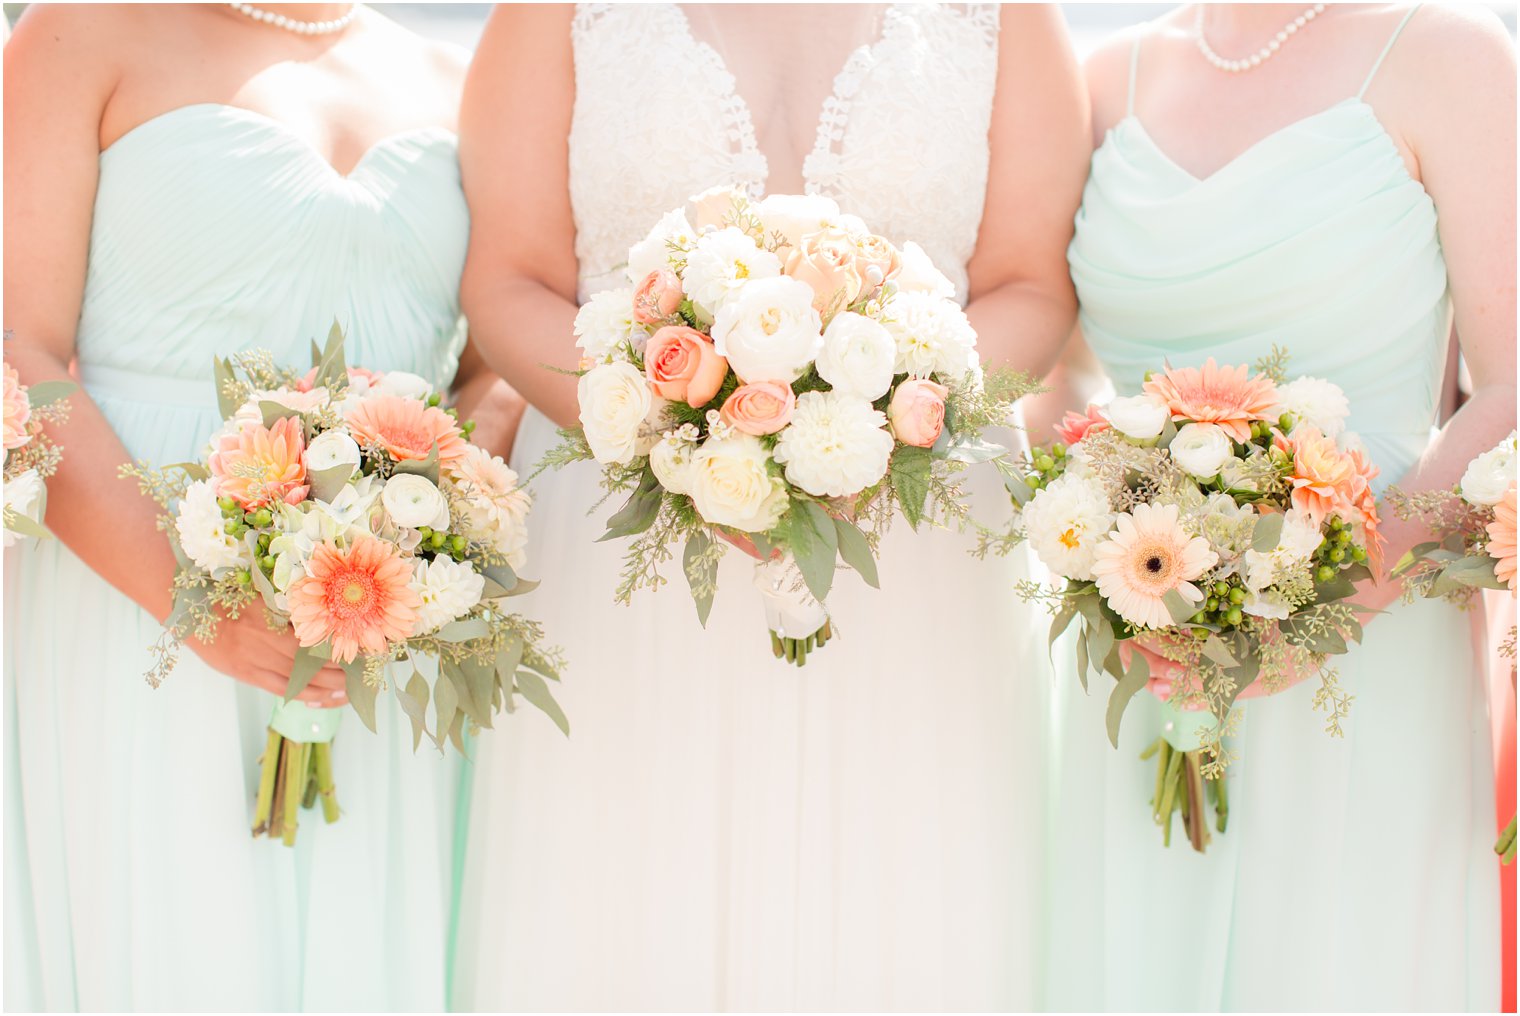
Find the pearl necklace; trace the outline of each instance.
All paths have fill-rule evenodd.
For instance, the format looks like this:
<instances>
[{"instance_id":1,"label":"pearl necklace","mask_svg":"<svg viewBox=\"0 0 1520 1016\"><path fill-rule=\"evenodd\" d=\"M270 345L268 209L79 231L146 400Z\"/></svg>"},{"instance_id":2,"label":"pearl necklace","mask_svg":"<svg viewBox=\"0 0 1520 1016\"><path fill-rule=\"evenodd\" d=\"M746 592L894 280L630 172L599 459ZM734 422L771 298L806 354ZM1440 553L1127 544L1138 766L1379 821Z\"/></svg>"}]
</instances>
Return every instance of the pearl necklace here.
<instances>
[{"instance_id":1,"label":"pearl necklace","mask_svg":"<svg viewBox=\"0 0 1520 1016\"><path fill-rule=\"evenodd\" d=\"M252 19L301 35L322 35L331 34L341 31L354 21L359 11L359 3L351 4L349 11L339 18L325 21L303 21L290 18L282 14L233 0L228 5L236 11Z\"/></svg>"},{"instance_id":2,"label":"pearl necklace","mask_svg":"<svg viewBox=\"0 0 1520 1016\"><path fill-rule=\"evenodd\" d=\"M1203 28L1204 16L1204 5L1199 3L1196 18L1196 39L1199 50L1205 59L1217 69L1232 73L1239 73L1253 69L1271 58L1289 38L1312 21L1325 10L1325 3L1317 3L1307 9L1275 35L1263 48L1248 57L1237 60L1229 60L1218 55L1210 46L1205 37Z\"/></svg>"}]
</instances>

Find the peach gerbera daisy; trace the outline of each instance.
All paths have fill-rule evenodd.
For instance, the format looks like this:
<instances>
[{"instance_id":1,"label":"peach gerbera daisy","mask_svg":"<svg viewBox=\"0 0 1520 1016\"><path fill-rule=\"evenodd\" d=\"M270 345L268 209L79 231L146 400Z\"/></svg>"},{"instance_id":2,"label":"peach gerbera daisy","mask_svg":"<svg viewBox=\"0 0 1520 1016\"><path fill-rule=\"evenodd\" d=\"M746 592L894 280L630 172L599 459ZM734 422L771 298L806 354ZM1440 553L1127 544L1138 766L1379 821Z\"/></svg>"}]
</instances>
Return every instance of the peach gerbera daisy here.
<instances>
[{"instance_id":1,"label":"peach gerbera daisy","mask_svg":"<svg viewBox=\"0 0 1520 1016\"><path fill-rule=\"evenodd\" d=\"M1276 388L1271 379L1263 375L1252 377L1248 366L1220 367L1211 356L1202 368L1173 368L1157 374L1144 383L1144 391L1159 398L1167 404L1173 419L1216 424L1226 431L1236 442L1249 442L1251 421L1271 419L1277 401Z\"/></svg>"},{"instance_id":2,"label":"peach gerbera daisy","mask_svg":"<svg viewBox=\"0 0 1520 1016\"><path fill-rule=\"evenodd\" d=\"M290 416L277 421L272 428L251 424L220 438L217 447L210 455L209 464L218 495L231 497L246 510L281 502L294 505L304 500L309 492L303 459L304 443L303 425L298 417Z\"/></svg>"},{"instance_id":3,"label":"peach gerbera daisy","mask_svg":"<svg viewBox=\"0 0 1520 1016\"><path fill-rule=\"evenodd\" d=\"M450 463L460 458L468 447L455 420L439 408L427 406L422 400L398 396L365 397L347 416L347 422L361 447L377 446L399 461L426 459L436 443L441 463Z\"/></svg>"},{"instance_id":4,"label":"peach gerbera daisy","mask_svg":"<svg viewBox=\"0 0 1520 1016\"><path fill-rule=\"evenodd\" d=\"M420 599L411 585L413 568L390 543L371 537L358 537L346 551L329 542L316 548L306 565L306 575L291 585L288 594L291 621L300 644L309 648L330 639L334 663L348 663L361 653L372 656L385 653L391 644L408 640L416 625Z\"/></svg>"},{"instance_id":5,"label":"peach gerbera daisy","mask_svg":"<svg viewBox=\"0 0 1520 1016\"><path fill-rule=\"evenodd\" d=\"M1516 589L1517 557L1517 494L1516 487L1512 485L1494 509L1495 517L1486 527L1488 537L1487 552L1495 561L1495 576L1505 582L1513 593Z\"/></svg>"},{"instance_id":6,"label":"peach gerbera daisy","mask_svg":"<svg viewBox=\"0 0 1520 1016\"><path fill-rule=\"evenodd\" d=\"M1291 503L1318 525L1329 515L1339 509L1350 517L1359 500L1359 487L1366 493L1366 478L1351 455L1339 450L1335 441L1314 427L1300 424L1290 437L1277 437L1277 446L1293 454Z\"/></svg>"},{"instance_id":7,"label":"peach gerbera daisy","mask_svg":"<svg viewBox=\"0 0 1520 1016\"><path fill-rule=\"evenodd\" d=\"M31 437L28 427L31 413L28 395L19 382L19 375L9 363L5 363L3 385L3 446L6 451L17 449L27 444Z\"/></svg>"},{"instance_id":8,"label":"peach gerbera daisy","mask_svg":"<svg viewBox=\"0 0 1520 1016\"><path fill-rule=\"evenodd\" d=\"M1123 618L1138 627L1161 628L1174 623L1163 598L1174 590L1192 605L1203 601L1203 592L1193 583L1219 560L1205 538L1190 536L1180 523L1176 505L1141 505L1117 517L1115 530L1097 546L1093 571L1100 593Z\"/></svg>"}]
</instances>

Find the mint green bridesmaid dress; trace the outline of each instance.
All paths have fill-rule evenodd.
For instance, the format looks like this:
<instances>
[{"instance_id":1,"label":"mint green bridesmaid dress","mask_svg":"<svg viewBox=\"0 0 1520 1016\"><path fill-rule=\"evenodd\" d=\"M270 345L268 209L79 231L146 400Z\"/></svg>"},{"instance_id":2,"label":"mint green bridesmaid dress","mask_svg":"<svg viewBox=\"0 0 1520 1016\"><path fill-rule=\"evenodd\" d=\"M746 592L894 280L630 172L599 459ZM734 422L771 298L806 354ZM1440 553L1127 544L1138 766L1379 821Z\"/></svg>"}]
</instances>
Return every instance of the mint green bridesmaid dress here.
<instances>
[{"instance_id":1,"label":"mint green bridesmaid dress","mask_svg":"<svg viewBox=\"0 0 1520 1016\"><path fill-rule=\"evenodd\" d=\"M5 1005L8 1010L437 1010L443 1007L459 762L412 748L410 730L391 697L382 697L378 736L346 716L333 749L342 819L330 827L307 811L295 849L249 836L257 766L274 697L211 670L189 651L157 691L143 681L157 623L54 540L5 553ZM386 137L344 176L276 120L229 105L197 104L171 110L135 128L102 153L77 347L80 379L134 457L163 464L199 458L219 421L210 373L212 356L260 347L299 367L336 318L348 332L350 363L415 372L443 386L452 380L464 334L456 295L469 231L452 132L431 128ZM98 524L111 525L111 505L101 504Z\"/></svg>"},{"instance_id":2,"label":"mint green bridesmaid dress","mask_svg":"<svg viewBox=\"0 0 1520 1016\"><path fill-rule=\"evenodd\" d=\"M1311 705L1315 681L1246 705L1230 781L1229 828L1200 856L1181 843L1165 848L1148 809L1155 769L1137 756L1159 733L1157 702L1140 695L1126 714L1117 752L1105 740L1102 691L1084 698L1072 668L1071 646L1055 648L1067 671L1059 681L1053 766L1051 905L1044 1006L1053 1009L1198 1010L1492 1010L1500 1004L1499 899L1486 702L1466 615L1441 601L1393 608L1367 625L1365 644L1336 662L1343 686L1355 696L1342 740L1328 737ZM1273 133L1206 178L1198 179L1167 158L1134 114L1132 64L1130 109L1096 152L1069 255L1085 336L1121 394L1138 392L1144 372L1164 364L1253 363L1275 344L1290 350L1288 374L1326 377L1346 390L1352 413L1347 427L1361 434L1388 484L1411 468L1430 438L1452 317L1446 267L1437 233L1437 210L1361 93Z\"/></svg>"}]
</instances>

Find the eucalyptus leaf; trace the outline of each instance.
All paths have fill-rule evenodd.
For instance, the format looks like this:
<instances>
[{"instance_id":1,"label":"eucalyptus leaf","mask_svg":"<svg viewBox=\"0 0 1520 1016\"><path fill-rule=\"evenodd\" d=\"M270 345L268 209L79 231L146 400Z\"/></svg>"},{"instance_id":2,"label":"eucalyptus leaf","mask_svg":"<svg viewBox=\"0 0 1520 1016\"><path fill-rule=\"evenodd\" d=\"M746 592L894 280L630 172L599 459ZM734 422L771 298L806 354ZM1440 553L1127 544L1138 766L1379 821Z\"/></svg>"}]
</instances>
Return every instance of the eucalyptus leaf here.
<instances>
[{"instance_id":1,"label":"eucalyptus leaf","mask_svg":"<svg viewBox=\"0 0 1520 1016\"><path fill-rule=\"evenodd\" d=\"M461 643L485 637L490 634L490 628L485 619L478 617L465 617L446 623L435 632L433 637L443 642L452 643Z\"/></svg>"},{"instance_id":2,"label":"eucalyptus leaf","mask_svg":"<svg viewBox=\"0 0 1520 1016\"><path fill-rule=\"evenodd\" d=\"M343 665L346 677L346 691L349 703L365 725L372 732L376 732L376 689L364 681L364 667L362 659L357 658Z\"/></svg>"},{"instance_id":3,"label":"eucalyptus leaf","mask_svg":"<svg viewBox=\"0 0 1520 1016\"><path fill-rule=\"evenodd\" d=\"M519 580L515 572L509 565L503 564L485 566L479 570L489 580L503 589L506 593L498 595L509 595L514 592Z\"/></svg>"},{"instance_id":4,"label":"eucalyptus leaf","mask_svg":"<svg viewBox=\"0 0 1520 1016\"><path fill-rule=\"evenodd\" d=\"M320 470L309 470L307 476L311 486L310 496L317 500L330 503L339 495L357 470L356 466L346 463L339 463Z\"/></svg>"},{"instance_id":5,"label":"eucalyptus leaf","mask_svg":"<svg viewBox=\"0 0 1520 1016\"><path fill-rule=\"evenodd\" d=\"M1226 670L1236 667L1240 664L1230 652L1224 641L1214 634L1210 634L1204 642L1202 651L1205 657Z\"/></svg>"},{"instance_id":6,"label":"eucalyptus leaf","mask_svg":"<svg viewBox=\"0 0 1520 1016\"><path fill-rule=\"evenodd\" d=\"M197 481L209 479L211 475L210 471L204 464L196 462L183 462L166 465L162 471L179 470L190 480Z\"/></svg>"},{"instance_id":7,"label":"eucalyptus leaf","mask_svg":"<svg viewBox=\"0 0 1520 1016\"><path fill-rule=\"evenodd\" d=\"M649 529L657 519L663 500L663 490L650 467L646 466L640 478L639 485L620 509L608 521L606 531L597 542L637 535Z\"/></svg>"},{"instance_id":8,"label":"eucalyptus leaf","mask_svg":"<svg viewBox=\"0 0 1520 1016\"><path fill-rule=\"evenodd\" d=\"M410 474L422 476L427 479L436 486L440 480L439 451L436 440L428 455L422 460L412 459L404 460L396 463L392 469L393 474Z\"/></svg>"},{"instance_id":9,"label":"eucalyptus leaf","mask_svg":"<svg viewBox=\"0 0 1520 1016\"><path fill-rule=\"evenodd\" d=\"M329 386L347 384L347 370L343 349L345 338L339 322L335 319L329 331L326 345L321 354L320 361L316 364L317 370L314 385L319 386Z\"/></svg>"},{"instance_id":10,"label":"eucalyptus leaf","mask_svg":"<svg viewBox=\"0 0 1520 1016\"><path fill-rule=\"evenodd\" d=\"M846 564L858 573L865 582L873 588L880 589L877 564L865 534L854 524L842 518L833 519L839 554Z\"/></svg>"},{"instance_id":11,"label":"eucalyptus leaf","mask_svg":"<svg viewBox=\"0 0 1520 1016\"><path fill-rule=\"evenodd\" d=\"M397 682L395 689L398 703L412 722L414 753L420 745L420 741L426 733L426 710L429 699L429 689L426 681L418 671L414 670L413 675L404 689Z\"/></svg>"},{"instance_id":12,"label":"eucalyptus leaf","mask_svg":"<svg viewBox=\"0 0 1520 1016\"><path fill-rule=\"evenodd\" d=\"M324 646L307 647L302 646L297 648L284 697L284 702L290 702L306 689L317 672L327 661L331 652Z\"/></svg>"},{"instance_id":13,"label":"eucalyptus leaf","mask_svg":"<svg viewBox=\"0 0 1520 1016\"><path fill-rule=\"evenodd\" d=\"M1103 662L1112 651L1115 643L1113 628L1106 619L1101 618L1095 623L1090 621L1085 624L1087 646L1090 665ZM1084 688L1086 684L1084 676Z\"/></svg>"},{"instance_id":14,"label":"eucalyptus leaf","mask_svg":"<svg viewBox=\"0 0 1520 1016\"><path fill-rule=\"evenodd\" d=\"M1198 608L1184 597L1177 589L1167 590L1163 597L1163 603L1168 609L1172 622L1177 625L1182 625L1188 623L1196 612Z\"/></svg>"},{"instance_id":15,"label":"eucalyptus leaf","mask_svg":"<svg viewBox=\"0 0 1520 1016\"><path fill-rule=\"evenodd\" d=\"M28 386L27 391L28 402L31 409L38 409L56 402L68 396L78 389L78 385L69 381L58 381L42 381Z\"/></svg>"},{"instance_id":16,"label":"eucalyptus leaf","mask_svg":"<svg viewBox=\"0 0 1520 1016\"><path fill-rule=\"evenodd\" d=\"M1048 635L1048 653L1053 655L1054 644L1066 630L1078 614L1078 604L1071 598L1064 600L1052 620Z\"/></svg>"},{"instance_id":17,"label":"eucalyptus leaf","mask_svg":"<svg viewBox=\"0 0 1520 1016\"><path fill-rule=\"evenodd\" d=\"M5 529L27 537L38 539L52 539L53 535L45 526L28 515L16 511L12 509L7 509L4 514Z\"/></svg>"},{"instance_id":18,"label":"eucalyptus leaf","mask_svg":"<svg viewBox=\"0 0 1520 1016\"><path fill-rule=\"evenodd\" d=\"M460 691L459 705L479 727L492 727L492 707L493 691L497 682L497 668L492 662L482 661L469 656L457 663L457 672L463 680L463 689L456 683L456 691Z\"/></svg>"},{"instance_id":19,"label":"eucalyptus leaf","mask_svg":"<svg viewBox=\"0 0 1520 1016\"><path fill-rule=\"evenodd\" d=\"M971 464L975 464L989 461L1007 453L1005 446L976 437L965 435L950 440L941 450L937 442L934 452L934 457Z\"/></svg>"},{"instance_id":20,"label":"eucalyptus leaf","mask_svg":"<svg viewBox=\"0 0 1520 1016\"><path fill-rule=\"evenodd\" d=\"M435 743L442 749L458 710L458 694L454 682L441 677L434 682L433 690L435 718Z\"/></svg>"},{"instance_id":21,"label":"eucalyptus leaf","mask_svg":"<svg viewBox=\"0 0 1520 1016\"><path fill-rule=\"evenodd\" d=\"M523 667L516 672L516 683L519 690L528 701L547 715L567 737L570 732L569 721L553 697L546 682L539 675Z\"/></svg>"},{"instance_id":22,"label":"eucalyptus leaf","mask_svg":"<svg viewBox=\"0 0 1520 1016\"><path fill-rule=\"evenodd\" d=\"M1076 662L1078 678L1084 693L1088 691L1088 681L1089 659L1088 640L1085 636L1077 639L1076 648Z\"/></svg>"},{"instance_id":23,"label":"eucalyptus leaf","mask_svg":"<svg viewBox=\"0 0 1520 1016\"><path fill-rule=\"evenodd\" d=\"M233 417L241 406L229 394L228 389L236 380L231 361L218 357L213 357L213 378L220 416L225 421Z\"/></svg>"},{"instance_id":24,"label":"eucalyptus leaf","mask_svg":"<svg viewBox=\"0 0 1520 1016\"><path fill-rule=\"evenodd\" d=\"M273 428L279 421L289 417L300 417L299 412L280 403L270 400L261 400L258 404L262 417L262 425L266 428Z\"/></svg>"},{"instance_id":25,"label":"eucalyptus leaf","mask_svg":"<svg viewBox=\"0 0 1520 1016\"><path fill-rule=\"evenodd\" d=\"M1278 547L1285 518L1281 512L1259 516L1256 521L1252 533L1251 541L1252 549L1263 554L1271 553Z\"/></svg>"},{"instance_id":26,"label":"eucalyptus leaf","mask_svg":"<svg viewBox=\"0 0 1520 1016\"><path fill-rule=\"evenodd\" d=\"M697 612L700 624L705 628L714 599L717 574L716 562L708 556L713 541L704 531L696 530L689 537L683 550L683 567Z\"/></svg>"},{"instance_id":27,"label":"eucalyptus leaf","mask_svg":"<svg viewBox=\"0 0 1520 1016\"><path fill-rule=\"evenodd\" d=\"M1131 655L1130 668L1116 684L1110 695L1106 711L1106 723L1108 736L1112 745L1117 748L1122 717L1131 699L1147 684L1149 677L1149 664L1141 653L1136 652Z\"/></svg>"},{"instance_id":28,"label":"eucalyptus leaf","mask_svg":"<svg viewBox=\"0 0 1520 1016\"><path fill-rule=\"evenodd\" d=\"M815 502L800 502L800 512L794 504L793 513L797 516L793 528L794 537L797 530L806 527L810 537L805 546L794 546L794 555L799 569L810 592L821 604L830 591L836 570L838 554L838 538L832 519L824 508Z\"/></svg>"}]
</instances>

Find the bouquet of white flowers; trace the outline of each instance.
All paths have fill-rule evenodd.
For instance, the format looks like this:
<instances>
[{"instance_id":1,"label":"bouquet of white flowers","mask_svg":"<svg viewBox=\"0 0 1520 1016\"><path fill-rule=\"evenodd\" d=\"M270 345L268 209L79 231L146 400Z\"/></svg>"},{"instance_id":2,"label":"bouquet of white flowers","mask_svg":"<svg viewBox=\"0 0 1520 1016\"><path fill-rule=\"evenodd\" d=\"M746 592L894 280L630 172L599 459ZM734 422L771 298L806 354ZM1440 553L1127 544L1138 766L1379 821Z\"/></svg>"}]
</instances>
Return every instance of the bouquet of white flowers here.
<instances>
[{"instance_id":1,"label":"bouquet of white flowers","mask_svg":"<svg viewBox=\"0 0 1520 1016\"><path fill-rule=\"evenodd\" d=\"M68 415L67 397L78 387L69 382L55 381L28 386L21 385L18 374L8 362L3 366L3 426L4 472L3 543L5 547L13 546L23 537L52 538L43 524L46 506L45 480L56 471L61 461L62 450L43 430L43 423L64 423Z\"/></svg>"}]
</instances>

